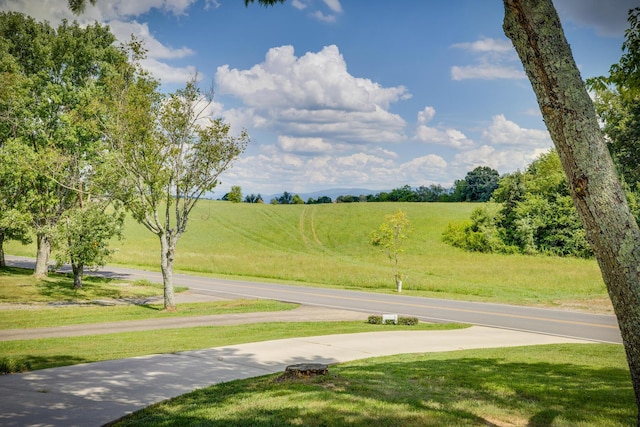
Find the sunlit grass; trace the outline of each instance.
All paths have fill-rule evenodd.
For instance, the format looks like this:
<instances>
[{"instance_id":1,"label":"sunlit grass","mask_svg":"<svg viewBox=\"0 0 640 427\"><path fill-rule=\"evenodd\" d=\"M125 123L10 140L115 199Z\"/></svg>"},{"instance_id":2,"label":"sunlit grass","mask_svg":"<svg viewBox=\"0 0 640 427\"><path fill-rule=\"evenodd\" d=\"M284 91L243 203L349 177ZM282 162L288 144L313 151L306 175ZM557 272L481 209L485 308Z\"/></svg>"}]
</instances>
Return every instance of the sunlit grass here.
<instances>
[{"instance_id":1,"label":"sunlit grass","mask_svg":"<svg viewBox=\"0 0 640 427\"><path fill-rule=\"evenodd\" d=\"M220 384L154 405L123 419L117 426L189 426L193 425L226 426L501 426L607 427L636 425L635 401L622 346L588 344L584 345L555 345L501 349L489 349L397 356L363 360L330 367L328 375L309 379L293 379L281 380L275 375Z\"/></svg>"},{"instance_id":2,"label":"sunlit grass","mask_svg":"<svg viewBox=\"0 0 640 427\"><path fill-rule=\"evenodd\" d=\"M258 312L266 312L291 310L299 306L298 305L269 300L239 300L196 303L180 303L177 311L164 311L162 304L150 304L115 306L97 306L93 305L30 309L0 309L0 329L17 329L47 327L56 327L69 325L124 321L156 319L167 319L181 317Z\"/></svg>"},{"instance_id":3,"label":"sunlit grass","mask_svg":"<svg viewBox=\"0 0 640 427\"><path fill-rule=\"evenodd\" d=\"M276 280L306 284L392 293L395 287L388 261L384 255L369 244L370 232L378 227L385 215L403 208L415 229L400 257L400 268L404 276L403 293L433 297L587 309L610 311L610 303L596 262L592 260L536 256L469 253L442 243L441 236L448 222L466 219L478 204L448 203L371 203L304 205L265 205L237 204L215 201L203 201L192 214L186 233L178 244L175 268L181 271L225 276ZM112 262L126 265L158 269L159 245L155 236L129 219L124 241L114 243L120 249ZM36 251L11 243L8 253L31 255Z\"/></svg>"}]
</instances>

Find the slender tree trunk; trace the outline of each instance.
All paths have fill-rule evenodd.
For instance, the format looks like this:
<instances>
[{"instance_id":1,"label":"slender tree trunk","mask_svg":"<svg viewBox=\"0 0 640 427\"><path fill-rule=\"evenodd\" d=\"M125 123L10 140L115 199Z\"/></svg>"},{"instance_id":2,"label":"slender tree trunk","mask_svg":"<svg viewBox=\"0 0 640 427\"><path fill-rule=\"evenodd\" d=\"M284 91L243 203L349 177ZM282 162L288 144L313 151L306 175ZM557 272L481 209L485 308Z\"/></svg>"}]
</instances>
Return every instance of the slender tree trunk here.
<instances>
[{"instance_id":1,"label":"slender tree trunk","mask_svg":"<svg viewBox=\"0 0 640 427\"><path fill-rule=\"evenodd\" d=\"M169 311L176 311L177 309L175 301L175 297L173 283L173 265L175 253L175 243L167 233L159 235L161 244L161 267L163 279L164 291L164 310Z\"/></svg>"},{"instance_id":2,"label":"slender tree trunk","mask_svg":"<svg viewBox=\"0 0 640 427\"><path fill-rule=\"evenodd\" d=\"M559 19L551 0L504 0L505 8L504 30L515 46L536 94L544 120L556 147L568 180L573 200L597 259L619 323L629 366L638 408L640 408L640 270L640 231L631 213L613 163L597 121L594 108L586 90L561 27Z\"/></svg>"},{"instance_id":3,"label":"slender tree trunk","mask_svg":"<svg viewBox=\"0 0 640 427\"><path fill-rule=\"evenodd\" d=\"M83 273L84 268L83 264L79 264L75 262L72 261L71 266L72 264L72 270L74 278L74 289L82 289L82 285Z\"/></svg>"},{"instance_id":4,"label":"slender tree trunk","mask_svg":"<svg viewBox=\"0 0 640 427\"><path fill-rule=\"evenodd\" d=\"M3 243L4 245L5 234L1 232L0 233L0 267L6 267L5 253L4 250Z\"/></svg>"},{"instance_id":5,"label":"slender tree trunk","mask_svg":"<svg viewBox=\"0 0 640 427\"><path fill-rule=\"evenodd\" d=\"M40 233L36 235L37 239L37 252L36 263L34 271L34 276L38 277L42 277L47 276L48 272L48 266L50 254L50 250L51 250L49 237L46 234Z\"/></svg>"}]
</instances>

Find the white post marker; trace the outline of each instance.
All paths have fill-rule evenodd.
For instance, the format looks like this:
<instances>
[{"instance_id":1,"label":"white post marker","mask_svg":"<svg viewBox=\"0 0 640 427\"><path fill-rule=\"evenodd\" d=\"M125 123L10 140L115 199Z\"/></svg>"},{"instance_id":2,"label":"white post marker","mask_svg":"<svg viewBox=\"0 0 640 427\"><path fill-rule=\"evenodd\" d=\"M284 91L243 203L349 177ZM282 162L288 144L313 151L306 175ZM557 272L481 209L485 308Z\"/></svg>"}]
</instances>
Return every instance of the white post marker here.
<instances>
[{"instance_id":1,"label":"white post marker","mask_svg":"<svg viewBox=\"0 0 640 427\"><path fill-rule=\"evenodd\" d=\"M398 323L398 315L396 314L383 314L382 317L382 322L383 324L387 324L387 321L392 321L396 326Z\"/></svg>"}]
</instances>

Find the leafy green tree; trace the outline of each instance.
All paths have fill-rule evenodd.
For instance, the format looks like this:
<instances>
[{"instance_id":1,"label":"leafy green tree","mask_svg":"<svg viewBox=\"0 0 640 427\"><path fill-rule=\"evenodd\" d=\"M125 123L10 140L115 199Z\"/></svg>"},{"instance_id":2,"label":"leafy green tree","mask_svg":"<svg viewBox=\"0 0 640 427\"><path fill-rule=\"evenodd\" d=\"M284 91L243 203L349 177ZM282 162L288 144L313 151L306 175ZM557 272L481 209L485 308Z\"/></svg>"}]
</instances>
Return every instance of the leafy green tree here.
<instances>
[{"instance_id":1,"label":"leafy green tree","mask_svg":"<svg viewBox=\"0 0 640 427\"><path fill-rule=\"evenodd\" d=\"M423 186L418 187L415 192L416 201L423 202L432 202L445 201L447 193L446 189L440 185L436 184L433 184L427 187Z\"/></svg>"},{"instance_id":2,"label":"leafy green tree","mask_svg":"<svg viewBox=\"0 0 640 427\"><path fill-rule=\"evenodd\" d=\"M256 194L258 195L252 193L252 194L246 196L244 200L245 203L263 203L262 197L260 194Z\"/></svg>"},{"instance_id":3,"label":"leafy green tree","mask_svg":"<svg viewBox=\"0 0 640 427\"><path fill-rule=\"evenodd\" d=\"M629 11L629 19L630 27L627 31L623 47L624 53L618 63L611 66L609 76L604 76L588 79L586 84L595 94L594 104L599 118L604 125L603 129L607 137L608 148L619 170L630 200L637 199L640 193L640 133L640 7ZM637 205L633 205L636 222L640 219Z\"/></svg>"},{"instance_id":4,"label":"leafy green tree","mask_svg":"<svg viewBox=\"0 0 640 427\"><path fill-rule=\"evenodd\" d=\"M389 214L385 216L384 221L378 228L371 233L370 239L370 243L384 252L389 259L396 287L397 292L401 292L402 288L402 275L399 270L399 256L404 250L403 245L406 239L408 238L412 231L410 222L404 211L399 210L394 214Z\"/></svg>"},{"instance_id":5,"label":"leafy green tree","mask_svg":"<svg viewBox=\"0 0 640 427\"><path fill-rule=\"evenodd\" d=\"M417 200L416 194L413 190L409 185L405 185L398 188L393 189L388 195L388 200L395 202L412 202Z\"/></svg>"},{"instance_id":6,"label":"leafy green tree","mask_svg":"<svg viewBox=\"0 0 640 427\"><path fill-rule=\"evenodd\" d=\"M21 168L18 173L31 176L29 180L24 180L22 189L28 196L27 213L35 233L38 247L35 274L44 276L47 272L52 233L63 213L79 204L83 193L82 184L91 168L90 164L98 154L102 136L96 119L104 97L109 93L104 88L104 77L118 64L128 60L113 44L115 39L108 28L98 24L82 27L78 24L65 21L56 29L18 13L1 13L0 18L0 69L3 81L9 85L0 90L0 116L3 120L0 126L0 140L5 141L10 137L22 143L20 159L32 159L28 162L15 160L12 166ZM6 97L7 90L11 90L12 96Z\"/></svg>"},{"instance_id":7,"label":"leafy green tree","mask_svg":"<svg viewBox=\"0 0 640 427\"><path fill-rule=\"evenodd\" d=\"M341 195L336 198L336 203L355 203L360 201L359 197L358 197L351 195Z\"/></svg>"},{"instance_id":8,"label":"leafy green tree","mask_svg":"<svg viewBox=\"0 0 640 427\"><path fill-rule=\"evenodd\" d=\"M294 204L304 204L304 200L297 194L295 194L292 198L291 203Z\"/></svg>"},{"instance_id":9,"label":"leafy green tree","mask_svg":"<svg viewBox=\"0 0 640 427\"><path fill-rule=\"evenodd\" d=\"M190 213L202 196L216 187L219 176L231 167L235 160L244 150L250 138L244 130L237 136L230 135L230 126L221 119L207 119L204 114L212 99L197 87L195 77L183 88L165 98L158 91L158 83L136 65L111 81L113 93L108 115L105 122L107 139L111 154L109 161L112 167L106 180L113 184L109 193L121 200L134 218L159 238L161 267L164 286L164 309L170 311L176 310L173 282L173 268L177 243L186 230ZM145 53L137 42L129 46L137 60Z\"/></svg>"},{"instance_id":10,"label":"leafy green tree","mask_svg":"<svg viewBox=\"0 0 640 427\"><path fill-rule=\"evenodd\" d=\"M280 204L290 204L292 203L293 195L290 193L286 191L277 199L277 202Z\"/></svg>"},{"instance_id":11,"label":"leafy green tree","mask_svg":"<svg viewBox=\"0 0 640 427\"><path fill-rule=\"evenodd\" d=\"M230 191L227 196L227 200L234 203L241 203L242 201L242 191L240 186L232 186Z\"/></svg>"},{"instance_id":12,"label":"leafy green tree","mask_svg":"<svg viewBox=\"0 0 640 427\"><path fill-rule=\"evenodd\" d=\"M104 266L114 250L109 248L110 242L114 237L121 238L124 221L124 214L118 210L108 210L108 202L102 201L89 201L83 206L65 211L57 225L55 236L57 250L55 255L58 266L70 262L74 278L74 288L78 289L82 288L82 281L85 267L97 267Z\"/></svg>"},{"instance_id":13,"label":"leafy green tree","mask_svg":"<svg viewBox=\"0 0 640 427\"><path fill-rule=\"evenodd\" d=\"M484 202L489 201L494 190L498 187L499 173L495 170L486 166L477 167L468 173L464 179L465 185L461 184L461 201L476 202Z\"/></svg>"}]
</instances>

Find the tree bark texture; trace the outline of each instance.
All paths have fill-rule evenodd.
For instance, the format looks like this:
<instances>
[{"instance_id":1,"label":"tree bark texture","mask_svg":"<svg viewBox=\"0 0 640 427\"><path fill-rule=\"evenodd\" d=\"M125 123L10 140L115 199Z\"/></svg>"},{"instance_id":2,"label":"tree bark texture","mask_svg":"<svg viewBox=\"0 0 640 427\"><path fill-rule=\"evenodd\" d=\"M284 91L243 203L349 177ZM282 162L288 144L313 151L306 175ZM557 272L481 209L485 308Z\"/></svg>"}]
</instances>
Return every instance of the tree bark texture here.
<instances>
[{"instance_id":1,"label":"tree bark texture","mask_svg":"<svg viewBox=\"0 0 640 427\"><path fill-rule=\"evenodd\" d=\"M6 267L5 253L4 250L4 241L5 237L4 233L0 233L0 267Z\"/></svg>"},{"instance_id":2,"label":"tree bark texture","mask_svg":"<svg viewBox=\"0 0 640 427\"><path fill-rule=\"evenodd\" d=\"M175 244L167 233L159 235L161 246L161 269L163 278L164 290L164 309L168 311L176 311L176 307L173 280L173 265L175 254Z\"/></svg>"},{"instance_id":3,"label":"tree bark texture","mask_svg":"<svg viewBox=\"0 0 640 427\"><path fill-rule=\"evenodd\" d=\"M72 261L71 265L74 279L74 289L82 289L82 282L84 270L84 266L75 262Z\"/></svg>"},{"instance_id":4,"label":"tree bark texture","mask_svg":"<svg viewBox=\"0 0 640 427\"><path fill-rule=\"evenodd\" d=\"M557 150L567 177L572 197L599 265L618 320L630 369L637 404L640 409L640 231L632 215L596 117L595 111L572 55L571 49L565 37L556 11L551 0L504 0L505 9L504 30L515 46L534 90L545 122Z\"/></svg>"},{"instance_id":5,"label":"tree bark texture","mask_svg":"<svg viewBox=\"0 0 640 427\"><path fill-rule=\"evenodd\" d=\"M50 241L46 234L37 234L37 251L36 262L34 270L34 276L38 277L42 277L47 276L48 272L48 266L51 249Z\"/></svg>"}]
</instances>

